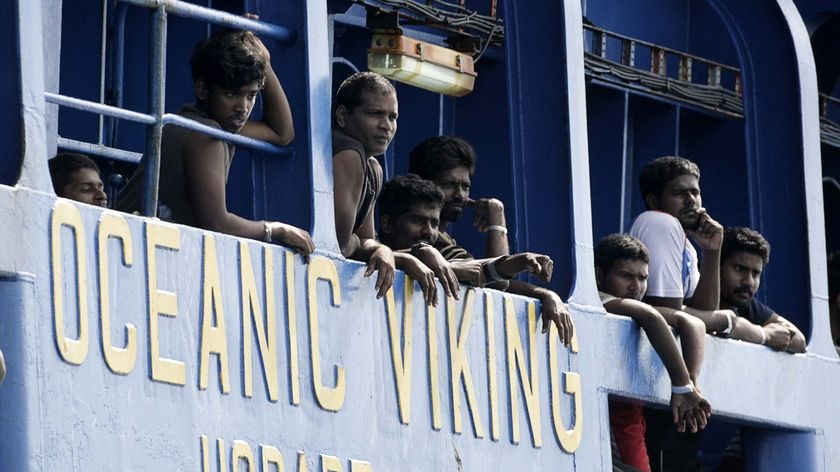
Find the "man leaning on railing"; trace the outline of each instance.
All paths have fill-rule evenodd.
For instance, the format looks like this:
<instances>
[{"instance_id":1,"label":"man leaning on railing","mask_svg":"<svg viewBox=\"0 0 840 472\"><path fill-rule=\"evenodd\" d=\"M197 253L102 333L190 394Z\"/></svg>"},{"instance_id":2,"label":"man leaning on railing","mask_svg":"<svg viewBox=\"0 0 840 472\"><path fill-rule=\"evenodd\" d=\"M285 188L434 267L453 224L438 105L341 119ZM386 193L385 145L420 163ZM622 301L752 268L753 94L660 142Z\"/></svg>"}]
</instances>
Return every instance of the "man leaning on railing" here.
<instances>
[{"instance_id":1,"label":"man leaning on railing","mask_svg":"<svg viewBox=\"0 0 840 472\"><path fill-rule=\"evenodd\" d=\"M282 146L288 144L294 137L291 110L283 89L271 65L269 51L251 31L223 30L200 42L193 51L191 62L196 101L181 108L180 115L209 126ZM201 133L169 125L164 130L162 138L158 213L165 219L210 230L269 242L274 240L294 248L306 256L314 250L314 245L307 231L285 223L249 220L229 212L226 205L226 184L235 149L233 145ZM139 208L143 189L144 162L119 197L118 209L133 212ZM259 92L263 98L263 114L260 120L249 119Z\"/></svg>"}]
</instances>

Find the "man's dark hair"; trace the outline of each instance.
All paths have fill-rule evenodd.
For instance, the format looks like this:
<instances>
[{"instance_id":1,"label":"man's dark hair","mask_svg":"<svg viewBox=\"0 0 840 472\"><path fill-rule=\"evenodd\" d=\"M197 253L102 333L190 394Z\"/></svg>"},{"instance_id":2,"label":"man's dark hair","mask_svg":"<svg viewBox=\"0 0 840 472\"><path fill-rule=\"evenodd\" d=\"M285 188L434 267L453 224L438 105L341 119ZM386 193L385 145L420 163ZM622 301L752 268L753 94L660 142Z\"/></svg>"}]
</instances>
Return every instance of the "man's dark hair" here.
<instances>
[{"instance_id":1,"label":"man's dark hair","mask_svg":"<svg viewBox=\"0 0 840 472\"><path fill-rule=\"evenodd\" d=\"M48 161L48 164L54 190L60 196L63 189L71 180L71 176L79 170L85 168L94 170L99 174L100 170L94 161L87 156L75 153L60 153Z\"/></svg>"},{"instance_id":2,"label":"man's dark hair","mask_svg":"<svg viewBox=\"0 0 840 472\"><path fill-rule=\"evenodd\" d=\"M439 172L448 171L457 167L467 167L471 176L475 169L476 155L471 145L462 139L452 136L438 136L422 141L412 150L409 157L409 172L416 174L426 179L430 179Z\"/></svg>"},{"instance_id":3,"label":"man's dark hair","mask_svg":"<svg viewBox=\"0 0 840 472\"><path fill-rule=\"evenodd\" d=\"M596 246L594 255L595 267L600 269L605 273L611 269L615 262L623 259L640 260L649 264L649 253L642 241L630 235L614 233L602 238Z\"/></svg>"},{"instance_id":4,"label":"man's dark hair","mask_svg":"<svg viewBox=\"0 0 840 472\"><path fill-rule=\"evenodd\" d=\"M829 298L830 303L834 303L840 293L840 251L836 251L828 256L827 265L828 278Z\"/></svg>"},{"instance_id":5,"label":"man's dark hair","mask_svg":"<svg viewBox=\"0 0 840 472\"><path fill-rule=\"evenodd\" d=\"M685 158L674 156L664 156L653 160L645 165L639 177L639 185L643 201L647 204L646 197L651 194L659 198L666 184L671 180L682 175L692 175L700 179L700 172L698 166L693 162Z\"/></svg>"},{"instance_id":6,"label":"man's dark hair","mask_svg":"<svg viewBox=\"0 0 840 472\"><path fill-rule=\"evenodd\" d=\"M364 93L373 93L385 95L392 94L396 94L396 90L393 84L387 79L381 75L370 71L364 71L355 73L344 80L339 87L335 98L333 112L333 118L335 115L335 109L342 105L349 111L363 103L363 97Z\"/></svg>"},{"instance_id":7,"label":"man's dark hair","mask_svg":"<svg viewBox=\"0 0 840 472\"><path fill-rule=\"evenodd\" d=\"M378 200L380 215L387 215L394 221L411 207L418 205L434 206L439 208L443 206L444 194L433 182L421 178L413 173L403 176L397 176L385 183Z\"/></svg>"},{"instance_id":8,"label":"man's dark hair","mask_svg":"<svg viewBox=\"0 0 840 472\"><path fill-rule=\"evenodd\" d=\"M770 252L771 248L769 242L759 233L749 228L741 227L726 227L724 232L720 259L722 263L735 253L743 251L760 257L765 265L769 262Z\"/></svg>"},{"instance_id":9,"label":"man's dark hair","mask_svg":"<svg viewBox=\"0 0 840 472\"><path fill-rule=\"evenodd\" d=\"M267 66L265 59L258 45L256 36L249 31L225 29L214 32L211 36L200 41L194 48L191 59L191 66L193 81L200 79L209 87L216 85L226 89L237 89L253 82L259 82L261 89L264 83Z\"/></svg>"}]
</instances>

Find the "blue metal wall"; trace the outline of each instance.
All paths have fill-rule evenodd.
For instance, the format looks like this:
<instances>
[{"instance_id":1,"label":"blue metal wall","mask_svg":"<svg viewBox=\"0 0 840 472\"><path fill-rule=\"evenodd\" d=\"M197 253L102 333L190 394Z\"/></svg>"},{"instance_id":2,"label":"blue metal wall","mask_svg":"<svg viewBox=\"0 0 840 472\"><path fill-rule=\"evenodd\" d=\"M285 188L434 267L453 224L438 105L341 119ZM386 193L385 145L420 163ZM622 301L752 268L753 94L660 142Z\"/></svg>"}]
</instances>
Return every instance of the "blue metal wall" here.
<instances>
[{"instance_id":1,"label":"blue metal wall","mask_svg":"<svg viewBox=\"0 0 840 472\"><path fill-rule=\"evenodd\" d=\"M45 133L44 105L2 110L5 123L29 122L26 160L33 170L23 189L0 188L0 207L10 224L0 226L1 299L0 342L11 372L0 390L0 436L0 462L5 470L197 470L221 470L214 440L245 441L259 461L259 443L281 450L287 470L297 470L296 453L303 450L308 466L330 471L331 455L351 471L351 459L371 461L374 469L463 470L543 469L610 470L606 399L611 394L665 406L670 391L661 363L630 320L605 314L596 297L591 257L593 238L622 228L641 210L635 181L642 164L662 153L681 153L701 163L705 202L725 224L751 224L766 233L776 249L765 282L765 299L805 328L814 326L806 356L774 353L763 347L709 337L701 384L719 417L755 427L745 442L753 470L833 470L840 466L838 406L832 394L840 385L840 362L829 344L819 196L811 185L819 180L819 140L815 106L816 75L804 25L789 1L684 3L587 1L585 15L603 27L737 65L743 70L747 111L743 120L707 115L694 109L591 84L584 97L580 3L573 1L533 8L511 0L502 4L508 32L504 50L481 60L475 94L456 101L400 86L401 129L385 163L392 174L404 172L407 153L418 141L443 130L473 141L480 156L474 196L496 196L505 200L515 248L551 253L557 265L554 287L570 298L579 341L576 354L561 348L555 356L560 371L580 374L581 388L575 396L559 391L575 386L567 380L551 386L548 337L534 334L524 299L514 298L514 323L504 324L502 294L487 291L495 309L486 311L485 292L477 291L466 350L484 434L477 438L461 378L451 379L451 364L458 356L447 322L462 320L466 291L448 314L442 299L436 311L440 393L430 395L428 321L418 297L405 299L400 276L394 298L398 321L406 304L414 307L413 411L408 426L401 424L387 304L376 300L359 264L335 258L328 136L329 56L327 2L260 2L262 19L298 30L299 40L287 47L268 43L295 113L297 136L292 159L238 155L231 206L245 215L277 217L313 229L322 260L335 265L337 285L307 279L316 265L286 264L285 250L274 248L280 401L270 402L256 360L254 398L243 395L242 252L236 239L180 227L178 250L151 249L158 261L157 271L149 270L149 221L125 215L135 262L128 268L119 262L120 244L113 237L97 248L102 213L82 205L78 221L50 236L56 207L76 206L32 190L45 178ZM79 54L80 72L63 76L61 92L98 96L98 15L64 7L62 69ZM151 379L150 276L159 288L177 293L178 318L159 317L161 355L185 362L186 386L175 386ZM172 17L169 32L167 111L193 98L185 58L207 27ZM145 112L147 13L129 7L124 107ZM136 325L138 360L127 376L108 369L102 344L99 260L110 254L104 278L110 282L113 345L124 346L124 323ZM535 344L536 365L526 354L525 371L537 368L542 447L534 448L522 381L508 388L508 374L518 361L505 350L515 327L526 351ZM57 290L63 294L66 338L80 338L76 289L85 279L89 343L86 359L77 366L62 356L63 338L55 328L55 274L65 275ZM231 393L221 393L219 355L201 356L203 322L219 323L219 309L206 311L215 299L225 314ZM321 355L324 386L334 387L333 365L346 372L346 401L336 414L319 404L313 365L316 351ZM338 25L335 53L362 65L366 36L356 27ZM296 306L301 396L296 406L287 370L291 368L289 308ZM64 137L92 139L91 120L62 113L58 128ZM0 52L5 71L19 67L21 52L41 49L4 40ZM260 243L250 243L259 306L265 303ZM22 80L14 102L29 104L45 90L39 80ZM499 437L492 434L491 371L498 377ZM557 435L576 424L582 427L580 448L564 448ZM119 145L141 151L142 133L120 126ZM487 312L492 313L498 358L489 360ZM218 255L219 283L216 295L205 270ZM434 427L431 397L441 400L441 425ZM463 226L455 233L474 248L478 240ZM1 141L14 146L21 137L11 126ZM201 359L209 368L207 389L199 385ZM13 2L31 12L48 15L31 2ZM42 65L22 69L23 78L43 73ZM313 331L308 323L314 306L321 316ZM45 50L46 64L55 63L60 51ZM461 398L461 414L452 413L455 391ZM321 345L312 351L312 332L320 332ZM511 439L515 423L523 434L518 442ZM73 267L85 260L87 277ZM581 402L580 415L570 415L576 400ZM1 35L14 28L3 19ZM619 171L627 155L625 178ZM456 433L455 416L464 422Z\"/></svg>"}]
</instances>

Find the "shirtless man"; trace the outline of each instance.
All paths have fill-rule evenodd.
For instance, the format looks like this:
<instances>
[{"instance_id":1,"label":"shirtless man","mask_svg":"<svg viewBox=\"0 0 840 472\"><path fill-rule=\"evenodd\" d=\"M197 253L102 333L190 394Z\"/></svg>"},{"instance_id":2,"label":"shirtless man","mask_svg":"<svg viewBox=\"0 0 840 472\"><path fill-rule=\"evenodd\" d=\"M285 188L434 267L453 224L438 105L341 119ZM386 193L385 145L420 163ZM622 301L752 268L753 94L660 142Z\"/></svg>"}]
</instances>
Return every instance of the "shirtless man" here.
<instances>
[{"instance_id":1,"label":"shirtless man","mask_svg":"<svg viewBox=\"0 0 840 472\"><path fill-rule=\"evenodd\" d=\"M396 90L386 78L372 72L359 72L345 79L338 89L334 104L332 137L333 155L334 199L336 234L341 252L343 256L367 263L366 277L378 272L375 284L377 298L381 298L393 284L396 264L393 252L385 245L377 241L374 226L373 207L382 187L383 175L381 167L375 156L383 155L397 131L398 106Z\"/></svg>"},{"instance_id":2,"label":"shirtless man","mask_svg":"<svg viewBox=\"0 0 840 472\"><path fill-rule=\"evenodd\" d=\"M200 42L193 51L191 63L196 103L183 106L179 113L185 117L215 128L261 140L280 146L287 144L295 137L290 107L281 85L271 65L269 51L251 31L221 30ZM314 245L307 231L276 221L254 221L229 212L226 205L226 184L235 149L233 145L201 133L170 125L164 129L161 146L159 209L166 209L174 222L247 238L278 242L295 249L306 257L314 250ZM142 194L143 166L141 162L141 167L130 180L120 196L119 209L130 212L139 209ZM263 101L262 119L257 120L250 118L256 99L261 93Z\"/></svg>"}]
</instances>

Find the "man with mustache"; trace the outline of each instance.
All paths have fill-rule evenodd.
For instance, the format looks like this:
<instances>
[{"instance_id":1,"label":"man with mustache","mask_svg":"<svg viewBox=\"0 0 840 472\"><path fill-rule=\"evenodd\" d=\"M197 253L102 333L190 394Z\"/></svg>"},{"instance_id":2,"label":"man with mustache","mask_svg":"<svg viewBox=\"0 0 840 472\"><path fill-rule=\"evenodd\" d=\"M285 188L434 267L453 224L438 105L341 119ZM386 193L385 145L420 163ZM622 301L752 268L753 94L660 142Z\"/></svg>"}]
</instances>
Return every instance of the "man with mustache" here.
<instances>
[{"instance_id":1,"label":"man with mustache","mask_svg":"<svg viewBox=\"0 0 840 472\"><path fill-rule=\"evenodd\" d=\"M180 115L211 127L269 142L279 146L287 145L295 137L290 107L282 87L271 65L269 51L252 32L237 30L220 30L197 44L192 53L191 65L196 103L182 106ZM229 212L226 203L226 187L228 174L235 150L234 146L208 135L170 125L162 132L158 214L164 219L213 231L269 242L274 240L291 247L306 256L314 250L314 244L306 231L285 223L249 220ZM138 210L142 196L145 161L121 193L118 208L129 212ZM263 107L261 120L249 119L258 94L262 96Z\"/></svg>"},{"instance_id":2,"label":"man with mustache","mask_svg":"<svg viewBox=\"0 0 840 472\"><path fill-rule=\"evenodd\" d=\"M419 282L428 304L436 305L437 295L433 271L425 266L426 251L438 253L433 246L438 238L441 209L444 205L444 194L434 183L412 174L397 176L385 183L379 199L379 227L382 241L393 250L399 264L400 258L405 259L406 273ZM444 265L450 266L462 282L477 286L488 284L493 288L507 289L509 280L522 272L530 272L543 281L549 281L553 270L553 262L548 256L532 253L521 253L478 260L472 259L443 262Z\"/></svg>"},{"instance_id":3,"label":"man with mustache","mask_svg":"<svg viewBox=\"0 0 840 472\"><path fill-rule=\"evenodd\" d=\"M708 329L728 334L732 332L734 315L714 316L720 302L720 253L723 236L723 227L710 216L703 206L699 183L700 173L698 166L690 160L675 156L665 156L653 160L643 168L639 178L640 190L647 210L638 216L629 233L639 239L648 249L650 254L648 288L643 301L653 306L688 311L704 320ZM670 470L699 471L700 465L698 456L699 434L680 434L673 431L670 415L650 410L645 412L647 427L646 441L652 471L657 472ZM698 254L688 237L689 235L704 253L698 269Z\"/></svg>"},{"instance_id":4,"label":"man with mustache","mask_svg":"<svg viewBox=\"0 0 840 472\"><path fill-rule=\"evenodd\" d=\"M720 251L723 233L723 227L710 216L703 206L699 183L700 171L696 164L684 158L673 156L656 158L644 167L639 178L641 194L647 210L638 216L630 231L631 235L641 240L650 251L649 282L645 302L655 306L663 306L679 310L684 305L701 310L717 310L719 303L719 281ZM703 252L702 267L698 267L698 254L687 236L691 237Z\"/></svg>"},{"instance_id":5,"label":"man with mustache","mask_svg":"<svg viewBox=\"0 0 840 472\"><path fill-rule=\"evenodd\" d=\"M396 262L395 257L389 248L376 239L373 210L383 184L383 171L375 156L383 156L397 130L398 104L395 88L387 79L373 72L357 72L343 81L338 90L334 101L332 139L334 190L334 211L337 241L343 256L367 263L366 277L378 272L375 287L378 298L382 298L394 282Z\"/></svg>"},{"instance_id":6,"label":"man with mustache","mask_svg":"<svg viewBox=\"0 0 840 472\"><path fill-rule=\"evenodd\" d=\"M509 250L503 205L499 200L490 198L470 199L471 178L475 170L476 155L471 145L462 139L451 136L438 136L426 140L417 145L410 153L409 171L433 182L443 191L445 198L441 212L439 237L435 246L448 261L475 259L468 251L459 245L447 230L461 217L466 206L474 207L473 227L486 234L484 258L490 258L509 255ZM568 346L571 341L574 328L569 312L559 295L549 289L512 279L507 288L508 292L539 299L541 303L542 332L546 333L552 323L556 326L561 340Z\"/></svg>"},{"instance_id":7,"label":"man with mustache","mask_svg":"<svg viewBox=\"0 0 840 472\"><path fill-rule=\"evenodd\" d=\"M740 227L727 227L724 232L723 242L721 250L720 289L721 308L731 308L739 315L731 337L768 346L775 350L800 353L805 351L805 338L801 331L789 321L755 298L763 271L769 261L770 245L761 234L751 229Z\"/></svg>"}]
</instances>

